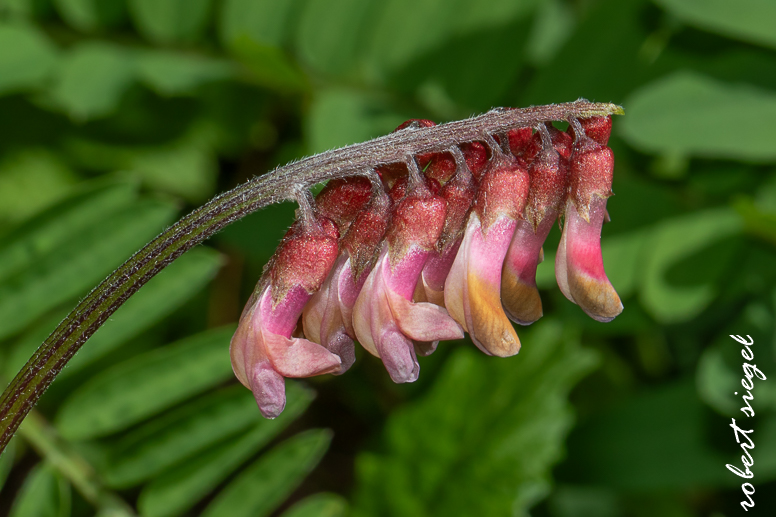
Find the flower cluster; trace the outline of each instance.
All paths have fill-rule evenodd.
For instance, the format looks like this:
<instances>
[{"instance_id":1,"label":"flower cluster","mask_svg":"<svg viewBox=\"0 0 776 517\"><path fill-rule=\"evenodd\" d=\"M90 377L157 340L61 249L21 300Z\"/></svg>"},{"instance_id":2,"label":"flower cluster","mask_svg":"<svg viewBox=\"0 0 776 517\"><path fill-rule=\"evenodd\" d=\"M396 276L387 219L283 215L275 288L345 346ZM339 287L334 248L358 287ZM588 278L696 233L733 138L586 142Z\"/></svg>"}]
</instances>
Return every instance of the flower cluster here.
<instances>
[{"instance_id":1,"label":"flower cluster","mask_svg":"<svg viewBox=\"0 0 776 517\"><path fill-rule=\"evenodd\" d=\"M475 345L487 354L504 357L519 353L520 342L512 322L527 326L542 317L542 305L535 281L536 267L543 258L542 245L556 220L564 221L555 266L558 285L565 296L597 321L610 321L622 311L622 304L604 272L600 244L601 226L607 217L606 200L611 194L613 155L607 144L612 124L609 116L572 120L566 133L547 123L535 128L521 128L435 153L407 156L403 163L384 164L369 175L330 181L313 201L307 190L298 191L299 215L274 254L244 311L231 344L232 365L239 380L252 391L264 417L275 418L285 406L284 378L344 373L355 361L355 341L381 360L395 383L416 381L419 371L417 356L433 353L440 340L460 339L467 331ZM435 124L426 120L410 120L396 130L409 131Z\"/></svg>"}]
</instances>

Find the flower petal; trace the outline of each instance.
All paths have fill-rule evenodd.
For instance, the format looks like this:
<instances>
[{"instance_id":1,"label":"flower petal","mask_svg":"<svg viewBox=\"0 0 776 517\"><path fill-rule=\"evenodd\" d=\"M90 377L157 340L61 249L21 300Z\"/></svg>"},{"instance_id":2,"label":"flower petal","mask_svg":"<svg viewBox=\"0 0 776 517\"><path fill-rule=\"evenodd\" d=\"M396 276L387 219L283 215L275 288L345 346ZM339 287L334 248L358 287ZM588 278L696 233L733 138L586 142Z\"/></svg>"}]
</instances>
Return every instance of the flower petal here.
<instances>
[{"instance_id":1,"label":"flower petal","mask_svg":"<svg viewBox=\"0 0 776 517\"><path fill-rule=\"evenodd\" d=\"M322 346L306 339L300 338L289 338L269 332L264 332L264 341L268 357L275 370L284 377L307 377L340 371L341 363L340 358Z\"/></svg>"},{"instance_id":2,"label":"flower petal","mask_svg":"<svg viewBox=\"0 0 776 517\"><path fill-rule=\"evenodd\" d=\"M347 261L346 256L341 256L336 263L320 290L314 294L305 307L302 319L305 336L312 341L321 345L333 353L339 356L342 362L340 370L334 373L338 375L343 373L349 369L355 361L354 341L348 334L344 323L338 294L339 276Z\"/></svg>"},{"instance_id":3,"label":"flower petal","mask_svg":"<svg viewBox=\"0 0 776 517\"><path fill-rule=\"evenodd\" d=\"M255 364L251 371L249 386L259 407L260 411L265 418L274 419L282 413L286 402L284 378L274 370L268 362Z\"/></svg>"},{"instance_id":4,"label":"flower petal","mask_svg":"<svg viewBox=\"0 0 776 517\"><path fill-rule=\"evenodd\" d=\"M535 280L536 270L542 254L542 246L555 220L555 215L554 211L546 215L535 233L532 224L525 220L519 221L504 262L502 273L501 296L504 309L510 319L522 325L528 325L539 319L542 315L542 304Z\"/></svg>"},{"instance_id":5,"label":"flower petal","mask_svg":"<svg viewBox=\"0 0 776 517\"><path fill-rule=\"evenodd\" d=\"M512 325L506 316L502 307L500 294L502 265L517 223L507 216L498 217L488 229L487 234L483 235L480 219L476 213L471 213L465 236L445 286L445 302L449 312L456 321L467 329L475 345L488 354L503 357L514 355L519 352L520 342Z\"/></svg>"},{"instance_id":6,"label":"flower petal","mask_svg":"<svg viewBox=\"0 0 776 517\"><path fill-rule=\"evenodd\" d=\"M614 289L604 271L600 242L601 230L605 214L606 200L594 195L589 206L589 223L580 215L573 202L569 201L566 210L566 224L564 228L565 256L567 284L572 301L576 303L589 315L598 321L608 322L621 313L623 308L620 298Z\"/></svg>"}]
</instances>

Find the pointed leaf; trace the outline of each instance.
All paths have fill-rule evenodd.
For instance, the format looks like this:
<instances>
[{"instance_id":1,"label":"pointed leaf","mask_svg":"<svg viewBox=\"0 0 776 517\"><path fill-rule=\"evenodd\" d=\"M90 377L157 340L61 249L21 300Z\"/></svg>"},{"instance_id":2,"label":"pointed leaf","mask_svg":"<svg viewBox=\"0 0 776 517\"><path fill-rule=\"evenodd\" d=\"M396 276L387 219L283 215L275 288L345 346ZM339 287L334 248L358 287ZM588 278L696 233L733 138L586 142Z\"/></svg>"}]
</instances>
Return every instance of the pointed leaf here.
<instances>
[{"instance_id":1,"label":"pointed leaf","mask_svg":"<svg viewBox=\"0 0 776 517\"><path fill-rule=\"evenodd\" d=\"M159 43L189 42L198 39L206 29L211 7L211 0L128 0L130 12L136 27L147 39Z\"/></svg>"},{"instance_id":2,"label":"pointed leaf","mask_svg":"<svg viewBox=\"0 0 776 517\"><path fill-rule=\"evenodd\" d=\"M237 42L246 39L262 45L281 47L288 33L294 14L300 10L299 2L295 0L288 0L279 2L272 0L225 0L221 9L219 28L219 36L224 46L232 49Z\"/></svg>"},{"instance_id":3,"label":"pointed leaf","mask_svg":"<svg viewBox=\"0 0 776 517\"><path fill-rule=\"evenodd\" d=\"M776 34L773 21L776 20L776 4L770 0L737 0L733 2L726 0L653 0L677 18L691 25L726 36L776 49Z\"/></svg>"},{"instance_id":4,"label":"pointed leaf","mask_svg":"<svg viewBox=\"0 0 776 517\"><path fill-rule=\"evenodd\" d=\"M752 123L756 120L767 120L776 116L776 92L742 84L729 84L692 72L681 71L647 84L629 96L624 104L627 114L618 126L626 140L635 147L646 152L677 156L689 155L713 158L727 158L755 162L776 162L776 148L773 144L776 134L776 130L772 126Z\"/></svg>"},{"instance_id":5,"label":"pointed leaf","mask_svg":"<svg viewBox=\"0 0 776 517\"><path fill-rule=\"evenodd\" d=\"M348 507L347 502L342 496L332 493L320 493L309 496L295 504L281 515L284 517L345 517Z\"/></svg>"},{"instance_id":6,"label":"pointed leaf","mask_svg":"<svg viewBox=\"0 0 776 517\"><path fill-rule=\"evenodd\" d=\"M93 42L85 42L77 45L71 49L61 62L59 76L51 92L51 101L63 109L73 120L82 121L103 117L112 113L116 108L124 93L133 81L135 72L133 57L127 50L112 44Z\"/></svg>"},{"instance_id":7,"label":"pointed leaf","mask_svg":"<svg viewBox=\"0 0 776 517\"><path fill-rule=\"evenodd\" d=\"M645 259L641 277L640 298L645 308L658 320L665 323L684 321L696 316L713 300L716 292L715 286L708 281L699 285L675 285L666 277L669 269L677 263L710 245L732 235L739 233L742 228L741 218L730 208L721 208L702 211L679 217L671 218L656 226L649 243L645 247L649 252Z\"/></svg>"},{"instance_id":8,"label":"pointed leaf","mask_svg":"<svg viewBox=\"0 0 776 517\"><path fill-rule=\"evenodd\" d=\"M57 53L54 45L42 34L32 26L16 25L1 23L0 28L0 94L21 90L40 85L53 71L57 58Z\"/></svg>"},{"instance_id":9,"label":"pointed leaf","mask_svg":"<svg viewBox=\"0 0 776 517\"><path fill-rule=\"evenodd\" d=\"M121 22L125 18L126 8L124 0L113 0L108 2L101 0L54 0L57 10L69 25L79 30L88 32L114 26Z\"/></svg>"},{"instance_id":10,"label":"pointed leaf","mask_svg":"<svg viewBox=\"0 0 776 517\"><path fill-rule=\"evenodd\" d=\"M0 283L0 338L13 334L41 315L64 301L83 295L144 244L156 235L173 219L176 209L170 204L147 200L120 210L110 216L98 219L83 231L14 275Z\"/></svg>"},{"instance_id":11,"label":"pointed leaf","mask_svg":"<svg viewBox=\"0 0 776 517\"><path fill-rule=\"evenodd\" d=\"M178 259L150 281L116 311L69 363L67 368L60 373L59 378L66 378L81 371L84 367L103 357L163 319L186 302L214 277L222 262L220 254L208 248L201 247L190 251ZM4 368L7 375L12 376L22 367L40 345L56 327L65 315L58 313L37 325L14 344L13 353Z\"/></svg>"},{"instance_id":12,"label":"pointed leaf","mask_svg":"<svg viewBox=\"0 0 776 517\"><path fill-rule=\"evenodd\" d=\"M141 54L137 60L138 72L141 79L149 86L160 95L169 96L189 94L202 84L229 78L234 75L235 69L229 61L218 60L165 51L149 51Z\"/></svg>"},{"instance_id":13,"label":"pointed leaf","mask_svg":"<svg viewBox=\"0 0 776 517\"><path fill-rule=\"evenodd\" d=\"M244 471L218 495L212 503L208 505L203 513L203 517L214 517L226 515L233 517L260 517L268 515L294 490L319 462L329 445L331 438L331 432L327 430L311 430L297 435L280 444L261 457Z\"/></svg>"},{"instance_id":14,"label":"pointed leaf","mask_svg":"<svg viewBox=\"0 0 776 517\"><path fill-rule=\"evenodd\" d=\"M127 206L136 199L137 185L128 182L111 180L86 185L52 207L28 220L18 227L0 238L0 282L21 270L30 263L49 253L62 244L80 234L97 219L106 217L118 210Z\"/></svg>"},{"instance_id":15,"label":"pointed leaf","mask_svg":"<svg viewBox=\"0 0 776 517\"><path fill-rule=\"evenodd\" d=\"M231 325L205 332L135 357L103 372L78 389L60 406L56 421L57 427L66 438L79 440L105 435L126 428L215 386L231 378L233 374L228 353L228 346L235 327Z\"/></svg>"},{"instance_id":16,"label":"pointed leaf","mask_svg":"<svg viewBox=\"0 0 776 517\"><path fill-rule=\"evenodd\" d=\"M521 515L548 492L547 477L553 464L559 459L564 439L573 419L567 399L568 393L577 380L592 368L596 358L591 352L580 348L576 337L558 321L544 320L521 333L523 348L516 358L494 360L467 348L458 348L448 360L429 394L389 416L381 453L361 453L357 460L357 483L353 515L443 516L448 515Z\"/></svg>"},{"instance_id":17,"label":"pointed leaf","mask_svg":"<svg viewBox=\"0 0 776 517\"><path fill-rule=\"evenodd\" d=\"M242 431L252 425L264 428L269 437L272 429L281 429L283 424L271 424L256 410L256 403L250 391L236 385L195 401L171 413L153 420L128 434L110 448L110 458L105 470L105 479L111 486L126 487L157 475L166 469L202 450ZM297 384L290 382L287 395L294 406L291 415L298 414L299 407L305 407L312 397L310 393L300 389ZM291 422L288 416L285 420Z\"/></svg>"},{"instance_id":18,"label":"pointed leaf","mask_svg":"<svg viewBox=\"0 0 776 517\"><path fill-rule=\"evenodd\" d=\"M11 509L10 517L68 517L70 513L70 485L47 464L41 463L34 468L25 481Z\"/></svg>"},{"instance_id":19,"label":"pointed leaf","mask_svg":"<svg viewBox=\"0 0 776 517\"><path fill-rule=\"evenodd\" d=\"M251 430L239 437L230 439L204 452L176 465L151 481L141 492L138 505L144 517L169 517L180 514L193 506L204 496L209 493L238 467L251 457L292 422L305 410L312 400L313 394L294 381L286 381L287 395L287 405L282 414L274 420L269 420L259 416L256 424ZM250 414L256 415L255 399Z\"/></svg>"}]
</instances>

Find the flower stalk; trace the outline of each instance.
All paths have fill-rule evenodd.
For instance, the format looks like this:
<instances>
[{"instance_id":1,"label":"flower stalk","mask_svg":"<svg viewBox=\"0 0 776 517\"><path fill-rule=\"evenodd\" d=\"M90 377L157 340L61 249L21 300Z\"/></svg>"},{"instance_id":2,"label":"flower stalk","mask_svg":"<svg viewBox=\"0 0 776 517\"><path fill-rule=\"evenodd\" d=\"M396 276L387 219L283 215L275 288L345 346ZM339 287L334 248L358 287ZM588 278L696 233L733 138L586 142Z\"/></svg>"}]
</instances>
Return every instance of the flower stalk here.
<instances>
[{"instance_id":1,"label":"flower stalk","mask_svg":"<svg viewBox=\"0 0 776 517\"><path fill-rule=\"evenodd\" d=\"M272 203L295 198L298 190L328 180L363 175L372 176L375 169L381 165L404 162L407 156L416 156L423 153L443 153L454 146L468 144L482 139L482 135L506 134L511 130L536 127L547 122L623 114L622 107L608 103L592 103L584 100L518 109L495 109L477 117L430 127L411 127L365 142L330 151L289 164L245 183L217 197L184 217L141 249L88 294L58 326L7 387L0 398L0 454L6 446L23 420L67 363L96 330L131 296L149 280L182 254L233 222Z\"/></svg>"}]
</instances>

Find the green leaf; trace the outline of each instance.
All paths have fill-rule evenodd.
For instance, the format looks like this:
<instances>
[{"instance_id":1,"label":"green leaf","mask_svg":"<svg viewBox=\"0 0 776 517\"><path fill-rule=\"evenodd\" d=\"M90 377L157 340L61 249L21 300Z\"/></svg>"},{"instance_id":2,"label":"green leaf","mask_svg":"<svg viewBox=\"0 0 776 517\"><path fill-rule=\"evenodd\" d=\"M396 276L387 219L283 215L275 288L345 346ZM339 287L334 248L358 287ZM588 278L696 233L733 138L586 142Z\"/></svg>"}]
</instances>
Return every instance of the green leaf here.
<instances>
[{"instance_id":1,"label":"green leaf","mask_svg":"<svg viewBox=\"0 0 776 517\"><path fill-rule=\"evenodd\" d=\"M261 45L280 47L286 39L294 14L300 10L299 0L290 0L279 2L272 0L226 0L222 5L219 21L219 35L223 45L231 50L240 41L246 39Z\"/></svg>"},{"instance_id":2,"label":"green leaf","mask_svg":"<svg viewBox=\"0 0 776 517\"><path fill-rule=\"evenodd\" d=\"M287 402L292 410L282 421L264 419L256 409L256 402L250 391L241 386L233 386L197 400L169 414L154 420L131 432L110 449L110 458L105 473L105 479L113 487L128 487L155 476L182 460L254 425L264 429L267 440L300 413L312 399L312 394L299 388L297 384L288 382Z\"/></svg>"},{"instance_id":3,"label":"green leaf","mask_svg":"<svg viewBox=\"0 0 776 517\"><path fill-rule=\"evenodd\" d=\"M706 410L699 400L692 382L686 379L680 382L661 386L629 399L615 408L598 415L573 433L568 444L569 452L564 479L589 485L603 484L610 487L631 490L678 490L689 487L731 486L740 485L740 479L728 472L723 466L735 459L715 450L708 439L709 431L705 428ZM718 422L724 427L727 423L723 420Z\"/></svg>"},{"instance_id":4,"label":"green leaf","mask_svg":"<svg viewBox=\"0 0 776 517\"><path fill-rule=\"evenodd\" d=\"M176 209L169 204L155 201L144 201L96 220L93 224L35 261L22 270L0 283L0 337L8 336L20 330L41 315L65 301L85 293L160 231L174 216Z\"/></svg>"},{"instance_id":5,"label":"green leaf","mask_svg":"<svg viewBox=\"0 0 776 517\"><path fill-rule=\"evenodd\" d=\"M124 20L126 12L125 0L113 0L109 1L99 0L54 0L57 10L68 24L81 31L90 32L117 25Z\"/></svg>"},{"instance_id":6,"label":"green leaf","mask_svg":"<svg viewBox=\"0 0 776 517\"><path fill-rule=\"evenodd\" d=\"M56 419L56 426L67 439L79 440L106 435L126 428L211 388L233 376L227 347L235 327L230 326L208 331L132 358L109 369L98 375L74 392L60 407Z\"/></svg>"},{"instance_id":7,"label":"green leaf","mask_svg":"<svg viewBox=\"0 0 776 517\"><path fill-rule=\"evenodd\" d=\"M342 75L357 67L357 58L362 51L364 43L369 31L365 30L378 3L373 1L355 0L312 0L307 2L301 14L295 38L295 44L301 60L319 71L334 75Z\"/></svg>"},{"instance_id":8,"label":"green leaf","mask_svg":"<svg viewBox=\"0 0 776 517\"><path fill-rule=\"evenodd\" d=\"M35 467L25 481L11 509L10 517L68 517L70 513L70 485L47 464L41 463Z\"/></svg>"},{"instance_id":9,"label":"green leaf","mask_svg":"<svg viewBox=\"0 0 776 517\"><path fill-rule=\"evenodd\" d=\"M516 20L528 16L537 4L536 0L495 0L488 2L487 9L478 3L465 0L456 0L449 2L406 0L389 0L381 3L371 18L368 32L369 38L365 61L368 65L387 71L399 70L424 53L435 50L454 37L492 29L507 25Z\"/></svg>"},{"instance_id":10,"label":"green leaf","mask_svg":"<svg viewBox=\"0 0 776 517\"><path fill-rule=\"evenodd\" d=\"M116 108L124 93L134 80L135 68L133 57L127 50L112 44L97 42L85 42L77 45L71 49L61 61L59 75L50 93L52 103L59 107L73 119L80 122L110 115Z\"/></svg>"},{"instance_id":11,"label":"green leaf","mask_svg":"<svg viewBox=\"0 0 776 517\"><path fill-rule=\"evenodd\" d=\"M64 196L76 181L76 177L59 156L46 149L28 147L6 155L0 163L0 220L16 221L24 219Z\"/></svg>"},{"instance_id":12,"label":"green leaf","mask_svg":"<svg viewBox=\"0 0 776 517\"><path fill-rule=\"evenodd\" d=\"M231 78L236 71L229 61L214 59L174 52L157 50L142 53L138 56L137 63L140 79L160 95L167 96L190 94L198 87L207 83Z\"/></svg>"},{"instance_id":13,"label":"green leaf","mask_svg":"<svg viewBox=\"0 0 776 517\"><path fill-rule=\"evenodd\" d=\"M332 493L319 493L307 497L295 504L285 512L280 517L345 517L348 507L347 502L342 496Z\"/></svg>"},{"instance_id":14,"label":"green leaf","mask_svg":"<svg viewBox=\"0 0 776 517\"><path fill-rule=\"evenodd\" d=\"M24 223L9 233L0 238L0 282L32 263L83 232L98 218L105 218L116 211L127 206L136 199L137 185L124 181L109 180L82 185L66 199Z\"/></svg>"},{"instance_id":15,"label":"green leaf","mask_svg":"<svg viewBox=\"0 0 776 517\"><path fill-rule=\"evenodd\" d=\"M130 12L136 27L142 35L153 42L162 43L191 42L198 39L206 28L211 8L211 0L128 0Z\"/></svg>"},{"instance_id":16,"label":"green leaf","mask_svg":"<svg viewBox=\"0 0 776 517\"><path fill-rule=\"evenodd\" d=\"M776 48L776 35L773 20L776 20L776 4L770 0L739 0L732 2L725 0L653 0L674 16L688 24L726 36L748 42Z\"/></svg>"},{"instance_id":17,"label":"green leaf","mask_svg":"<svg viewBox=\"0 0 776 517\"><path fill-rule=\"evenodd\" d=\"M312 153L316 153L366 140L392 132L405 118L391 110L387 103L378 98L365 94L347 90L324 90L319 93L313 103L308 118L308 145Z\"/></svg>"},{"instance_id":18,"label":"green leaf","mask_svg":"<svg viewBox=\"0 0 776 517\"><path fill-rule=\"evenodd\" d=\"M768 162L776 160L776 148L772 145L776 136L776 129L768 125L753 124L753 120L765 120L776 116L776 92L757 88L743 84L727 84L695 73L681 71L648 84L632 94L624 104L627 114L619 125L622 135L631 145L646 152L670 155L691 155L712 158L725 158L755 162Z\"/></svg>"},{"instance_id":19,"label":"green leaf","mask_svg":"<svg viewBox=\"0 0 776 517\"><path fill-rule=\"evenodd\" d=\"M271 420L263 419L257 411L252 395L242 387L245 397L250 397L252 406L247 414L256 419L256 424L251 430L239 437L223 441L219 445L178 464L155 478L144 488L140 495L138 505L143 517L169 517L180 514L193 506L205 495L212 491L236 469L283 430L305 410L313 399L313 394L294 381L286 381L287 397L287 405L283 412L277 419Z\"/></svg>"},{"instance_id":20,"label":"green leaf","mask_svg":"<svg viewBox=\"0 0 776 517\"><path fill-rule=\"evenodd\" d=\"M594 354L579 347L578 339L558 321L545 320L520 333L523 347L518 357L494 360L468 347L456 349L448 359L430 392L426 396L389 415L381 452L360 454L357 460L357 484L353 515L439 516L448 515L527 515L527 510L547 493L550 468L560 458L563 442L573 420L567 397L571 388L596 362Z\"/></svg>"},{"instance_id":21,"label":"green leaf","mask_svg":"<svg viewBox=\"0 0 776 517\"><path fill-rule=\"evenodd\" d=\"M751 337L756 346L771 342L776 326L776 319L771 309L761 301L751 301L734 320L730 321L723 330L717 332L718 337L713 344L704 350L697 365L696 384L700 399L719 413L727 417L744 418L746 414L740 411L748 405L759 416L776 409L776 387L770 382L763 382L757 378L753 379L754 388L751 392L754 398L747 403L742 397L748 392L742 387L746 372L743 368L744 363L755 365L767 376L771 372L776 371L776 355L764 347L753 346L754 359L748 360L743 357L741 344L729 336L737 334Z\"/></svg>"},{"instance_id":22,"label":"green leaf","mask_svg":"<svg viewBox=\"0 0 776 517\"><path fill-rule=\"evenodd\" d=\"M331 439L331 432L327 430L311 430L297 435L280 444L258 459L225 488L203 512L203 517L215 517L227 515L231 517L260 517L268 515L295 489L320 461L328 447Z\"/></svg>"},{"instance_id":23,"label":"green leaf","mask_svg":"<svg viewBox=\"0 0 776 517\"><path fill-rule=\"evenodd\" d=\"M553 59L532 76L525 92L514 101L517 105L524 106L574 100L580 97L596 100L620 103L626 95L656 73L654 66L640 55L648 35L642 15L649 3L645 0L601 0L591 4L589 8L584 10L577 26ZM626 103L625 108L629 119L630 111ZM617 73L611 73L616 67Z\"/></svg>"},{"instance_id":24,"label":"green leaf","mask_svg":"<svg viewBox=\"0 0 776 517\"><path fill-rule=\"evenodd\" d=\"M307 77L289 57L280 49L276 47L257 43L245 36L232 42L232 51L245 67L249 73L250 78L258 84L276 90L285 94L306 91L309 87Z\"/></svg>"},{"instance_id":25,"label":"green leaf","mask_svg":"<svg viewBox=\"0 0 776 517\"><path fill-rule=\"evenodd\" d=\"M672 266L717 242L740 232L742 228L742 221L734 211L728 208L707 210L669 219L656 226L649 241L645 245L645 249L649 250L641 275L640 299L646 310L662 323L671 323L685 321L699 314L714 298L717 289L708 280L700 285L676 285L667 279L667 273ZM706 261L707 257L695 259Z\"/></svg>"},{"instance_id":26,"label":"green leaf","mask_svg":"<svg viewBox=\"0 0 776 517\"><path fill-rule=\"evenodd\" d=\"M62 373L62 377L72 374L126 342L169 315L202 289L215 275L223 263L222 255L209 248L201 247L189 251L152 279L120 308L111 317L93 336L88 343L68 365L67 370Z\"/></svg>"},{"instance_id":27,"label":"green leaf","mask_svg":"<svg viewBox=\"0 0 776 517\"><path fill-rule=\"evenodd\" d=\"M0 490L1 490L13 466L15 457L15 446L16 442L15 440L11 440L4 451L0 456Z\"/></svg>"},{"instance_id":28,"label":"green leaf","mask_svg":"<svg viewBox=\"0 0 776 517\"><path fill-rule=\"evenodd\" d=\"M198 131L197 127L180 140L164 146L133 150L128 153L125 168L140 175L149 186L155 189L181 196L190 201L202 202L213 193L218 172L217 158L213 150L213 136L204 129Z\"/></svg>"},{"instance_id":29,"label":"green leaf","mask_svg":"<svg viewBox=\"0 0 776 517\"><path fill-rule=\"evenodd\" d=\"M33 27L22 25L13 25L5 23L0 23L0 94L23 90L41 85L51 74L57 59L57 52L55 47L46 37Z\"/></svg>"},{"instance_id":30,"label":"green leaf","mask_svg":"<svg viewBox=\"0 0 776 517\"><path fill-rule=\"evenodd\" d=\"M575 20L573 11L568 3L561 0L549 0L539 4L527 44L526 53L531 62L537 65L541 65L549 63L574 31Z\"/></svg>"}]
</instances>

